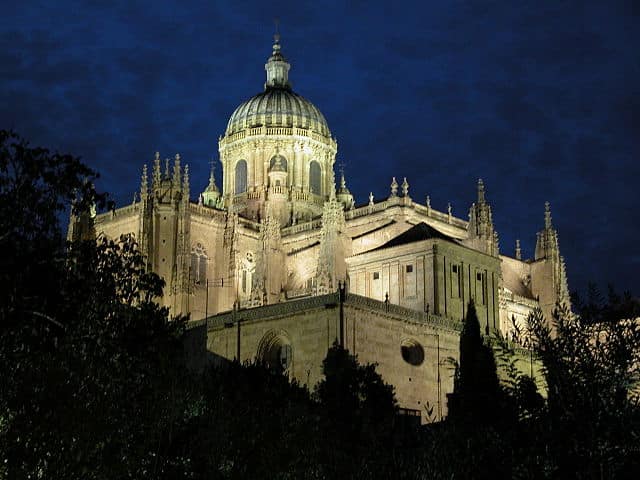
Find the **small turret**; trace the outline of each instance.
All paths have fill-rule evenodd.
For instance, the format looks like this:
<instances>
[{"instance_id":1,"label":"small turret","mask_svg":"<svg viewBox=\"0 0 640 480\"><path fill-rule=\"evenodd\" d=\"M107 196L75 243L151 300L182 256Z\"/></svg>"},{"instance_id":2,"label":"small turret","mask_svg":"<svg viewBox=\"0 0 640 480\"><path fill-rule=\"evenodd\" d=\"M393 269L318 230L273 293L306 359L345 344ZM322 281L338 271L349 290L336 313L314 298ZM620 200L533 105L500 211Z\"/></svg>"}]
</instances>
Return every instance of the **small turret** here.
<instances>
[{"instance_id":1,"label":"small turret","mask_svg":"<svg viewBox=\"0 0 640 480\"><path fill-rule=\"evenodd\" d=\"M338 201L344 205L345 210L353 209L354 205L354 200L353 196L347 187L344 172L344 168L341 168L341 174L340 187L338 188L336 197Z\"/></svg>"},{"instance_id":2,"label":"small turret","mask_svg":"<svg viewBox=\"0 0 640 480\"><path fill-rule=\"evenodd\" d=\"M533 286L532 290L540 299L541 306L546 317L551 319L551 313L557 302L568 305L570 301L564 259L560 254L558 234L552 223L551 211L549 202L545 202L544 219L544 228L536 234L535 260L537 262L536 272L533 277Z\"/></svg>"},{"instance_id":3,"label":"small turret","mask_svg":"<svg viewBox=\"0 0 640 480\"><path fill-rule=\"evenodd\" d=\"M477 201L470 207L468 228L469 236L469 241L473 246L490 255L497 256L499 253L499 244L498 235L493 226L491 207L486 200L484 182L479 178L477 185Z\"/></svg>"},{"instance_id":4,"label":"small turret","mask_svg":"<svg viewBox=\"0 0 640 480\"><path fill-rule=\"evenodd\" d=\"M217 205L220 197L220 192L215 182L214 165L212 161L209 182L205 190L201 195L202 200L203 204L214 209Z\"/></svg>"}]
</instances>

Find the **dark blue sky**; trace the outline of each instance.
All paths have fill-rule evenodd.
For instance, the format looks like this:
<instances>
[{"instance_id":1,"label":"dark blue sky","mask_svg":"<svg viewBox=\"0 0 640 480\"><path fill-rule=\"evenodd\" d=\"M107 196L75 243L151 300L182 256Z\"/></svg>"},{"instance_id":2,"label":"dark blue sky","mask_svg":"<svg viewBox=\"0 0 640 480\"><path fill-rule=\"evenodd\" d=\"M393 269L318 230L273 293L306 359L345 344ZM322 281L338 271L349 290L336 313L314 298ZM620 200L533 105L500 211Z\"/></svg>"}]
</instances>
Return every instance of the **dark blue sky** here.
<instances>
[{"instance_id":1,"label":"dark blue sky","mask_svg":"<svg viewBox=\"0 0 640 480\"><path fill-rule=\"evenodd\" d=\"M371 190L378 200L388 195L391 176L408 178L412 198L422 202L428 193L434 207L444 211L450 201L455 214L466 219L478 176L484 179L503 253L512 254L516 237L521 239L525 256L533 256L535 232L542 227L544 200L549 200L568 269L570 289L583 289L589 279L639 293L640 151L640 6L638 1L448 1L434 2L165 2L161 1L5 2L0 17L0 128L12 128L35 144L78 155L103 175L99 187L112 193L119 205L129 203L138 186L141 167L158 149L164 158L178 152L191 167L193 192L206 186L209 159L217 154L217 140L237 104L263 89L265 61L271 50L274 17L280 18L283 52L292 65L290 76L295 90L315 103L325 115L339 145L338 162L345 162L349 186L361 204Z\"/></svg>"}]
</instances>

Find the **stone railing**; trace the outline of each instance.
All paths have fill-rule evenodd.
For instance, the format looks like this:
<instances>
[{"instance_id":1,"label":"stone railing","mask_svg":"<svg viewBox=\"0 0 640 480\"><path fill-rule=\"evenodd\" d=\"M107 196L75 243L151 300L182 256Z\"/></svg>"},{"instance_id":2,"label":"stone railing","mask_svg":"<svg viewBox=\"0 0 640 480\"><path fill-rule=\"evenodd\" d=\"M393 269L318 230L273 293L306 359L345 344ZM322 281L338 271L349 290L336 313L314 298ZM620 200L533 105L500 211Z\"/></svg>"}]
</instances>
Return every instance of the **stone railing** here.
<instances>
[{"instance_id":1,"label":"stone railing","mask_svg":"<svg viewBox=\"0 0 640 480\"><path fill-rule=\"evenodd\" d=\"M430 324L459 332L462 328L462 323L455 320L430 313L416 310L358 295L349 293L346 297L345 305L351 305L357 307L369 309L379 313L389 314L402 319L424 324Z\"/></svg>"},{"instance_id":2,"label":"stone railing","mask_svg":"<svg viewBox=\"0 0 640 480\"><path fill-rule=\"evenodd\" d=\"M282 135L289 136L299 136L306 137L318 142L326 144L328 143L335 147L336 143L333 138L322 135L310 130L297 127L268 127L262 126L242 130L224 138L224 142L228 143L254 136L278 136Z\"/></svg>"},{"instance_id":3,"label":"stone railing","mask_svg":"<svg viewBox=\"0 0 640 480\"><path fill-rule=\"evenodd\" d=\"M94 219L94 225L99 225L103 223L118 217L124 217L129 216L135 214L140 211L141 207L140 202L137 202L120 208L96 215Z\"/></svg>"},{"instance_id":4,"label":"stone railing","mask_svg":"<svg viewBox=\"0 0 640 480\"><path fill-rule=\"evenodd\" d=\"M243 217L238 217L238 223L243 226L255 231L260 231L260 223L247 219Z\"/></svg>"},{"instance_id":5,"label":"stone railing","mask_svg":"<svg viewBox=\"0 0 640 480\"><path fill-rule=\"evenodd\" d=\"M350 210L345 212L345 219L349 220L365 216L388 209L395 206L404 206L412 208L418 213L437 220L463 229L467 229L468 222L453 216L413 202L407 197L390 197L390 198L372 205L367 205Z\"/></svg>"},{"instance_id":6,"label":"stone railing","mask_svg":"<svg viewBox=\"0 0 640 480\"><path fill-rule=\"evenodd\" d=\"M345 212L345 219L349 220L352 219L357 218L381 211L386 210L389 206L387 201L383 201L372 205L368 205L350 210Z\"/></svg>"},{"instance_id":7,"label":"stone railing","mask_svg":"<svg viewBox=\"0 0 640 480\"><path fill-rule=\"evenodd\" d=\"M500 301L510 301L524 305L533 308L539 307L539 303L537 300L525 297L506 290L502 287L499 291L499 297Z\"/></svg>"},{"instance_id":8,"label":"stone railing","mask_svg":"<svg viewBox=\"0 0 640 480\"><path fill-rule=\"evenodd\" d=\"M286 294L287 299L295 299L303 297L308 297L312 295L314 291L313 287L307 287L303 288L292 290L287 291Z\"/></svg>"},{"instance_id":9,"label":"stone railing","mask_svg":"<svg viewBox=\"0 0 640 480\"><path fill-rule=\"evenodd\" d=\"M316 219L311 221L290 226L282 229L281 232L281 236L286 236L302 232L316 229L322 227L322 219Z\"/></svg>"},{"instance_id":10,"label":"stone railing","mask_svg":"<svg viewBox=\"0 0 640 480\"><path fill-rule=\"evenodd\" d=\"M233 324L238 320L244 321L259 320L294 314L297 312L331 306L337 306L340 302L340 294L337 292L318 296L307 296L302 298L269 305L226 312L207 318L207 325L209 329L218 328ZM419 311L354 294L347 294L343 305L368 310L376 314L388 315L400 320L447 329L456 332L462 331L462 323L455 320L430 313ZM305 293L310 293L313 289L305 289Z\"/></svg>"},{"instance_id":11,"label":"stone railing","mask_svg":"<svg viewBox=\"0 0 640 480\"><path fill-rule=\"evenodd\" d=\"M315 296L253 308L236 310L222 313L207 319L207 325L208 329L213 329L223 327L234 323L238 320L244 321L259 320L275 317L281 317L288 314L292 314L298 311L322 308L331 305L338 305L339 301L339 293L326 294L328 295Z\"/></svg>"},{"instance_id":12,"label":"stone railing","mask_svg":"<svg viewBox=\"0 0 640 480\"><path fill-rule=\"evenodd\" d=\"M289 194L288 193L288 187L281 185L273 185L269 187L270 194L285 195Z\"/></svg>"},{"instance_id":13,"label":"stone railing","mask_svg":"<svg viewBox=\"0 0 640 480\"><path fill-rule=\"evenodd\" d=\"M190 202L189 207L190 212L203 216L211 218L215 218L223 221L226 217L226 213L224 210L220 210L210 207L203 205L191 203Z\"/></svg>"}]
</instances>

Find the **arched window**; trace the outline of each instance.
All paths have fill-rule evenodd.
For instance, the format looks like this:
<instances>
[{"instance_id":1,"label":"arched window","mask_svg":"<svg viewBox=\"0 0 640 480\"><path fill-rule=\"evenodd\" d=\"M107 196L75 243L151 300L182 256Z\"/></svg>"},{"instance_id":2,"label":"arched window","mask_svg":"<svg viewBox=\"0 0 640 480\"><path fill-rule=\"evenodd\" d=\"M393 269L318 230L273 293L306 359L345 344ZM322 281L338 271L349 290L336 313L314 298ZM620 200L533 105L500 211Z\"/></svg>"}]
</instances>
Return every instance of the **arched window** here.
<instances>
[{"instance_id":1,"label":"arched window","mask_svg":"<svg viewBox=\"0 0 640 480\"><path fill-rule=\"evenodd\" d=\"M236 163L235 172L235 194L243 193L247 191L247 163L245 160L241 160Z\"/></svg>"},{"instance_id":2,"label":"arched window","mask_svg":"<svg viewBox=\"0 0 640 480\"><path fill-rule=\"evenodd\" d=\"M206 283L207 277L207 264L208 258L204 248L199 242L196 245L192 247L191 254L191 270L190 275L191 279L194 284L202 285Z\"/></svg>"},{"instance_id":3,"label":"arched window","mask_svg":"<svg viewBox=\"0 0 640 480\"><path fill-rule=\"evenodd\" d=\"M275 164L278 157L279 157L280 163L284 172L288 171L288 167L287 160L284 156L278 154L278 155L273 156L270 161L270 170L272 169Z\"/></svg>"},{"instance_id":4,"label":"arched window","mask_svg":"<svg viewBox=\"0 0 640 480\"><path fill-rule=\"evenodd\" d=\"M313 194L320 195L322 194L321 181L321 167L317 161L311 161L309 169L309 183L310 189Z\"/></svg>"}]
</instances>

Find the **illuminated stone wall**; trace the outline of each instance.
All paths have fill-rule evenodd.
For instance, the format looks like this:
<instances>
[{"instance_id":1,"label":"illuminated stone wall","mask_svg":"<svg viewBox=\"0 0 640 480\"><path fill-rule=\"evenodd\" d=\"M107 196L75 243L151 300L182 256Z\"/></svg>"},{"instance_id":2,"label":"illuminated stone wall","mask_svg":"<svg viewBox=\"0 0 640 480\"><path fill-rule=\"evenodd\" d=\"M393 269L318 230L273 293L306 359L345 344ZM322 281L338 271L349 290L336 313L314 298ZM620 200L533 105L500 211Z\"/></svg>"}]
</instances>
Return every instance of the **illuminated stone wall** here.
<instances>
[{"instance_id":1,"label":"illuminated stone wall","mask_svg":"<svg viewBox=\"0 0 640 480\"><path fill-rule=\"evenodd\" d=\"M342 336L345 348L357 355L360 363L379 363L378 371L388 383L394 385L400 407L421 411L424 418L424 408L428 405L434 407L434 415L446 415L446 394L453 390L453 371L448 358L458 358L458 331L460 324L433 315L417 312L354 295L347 295L342 308L342 321L339 294L330 294L323 296L218 315L207 322L207 349L214 356L232 360L239 357L241 361L265 360L265 344L277 338L281 345L288 344L291 349L291 362L288 368L290 375L312 388L322 377L321 366L329 347ZM438 410L438 392L440 392L440 410Z\"/></svg>"}]
</instances>

